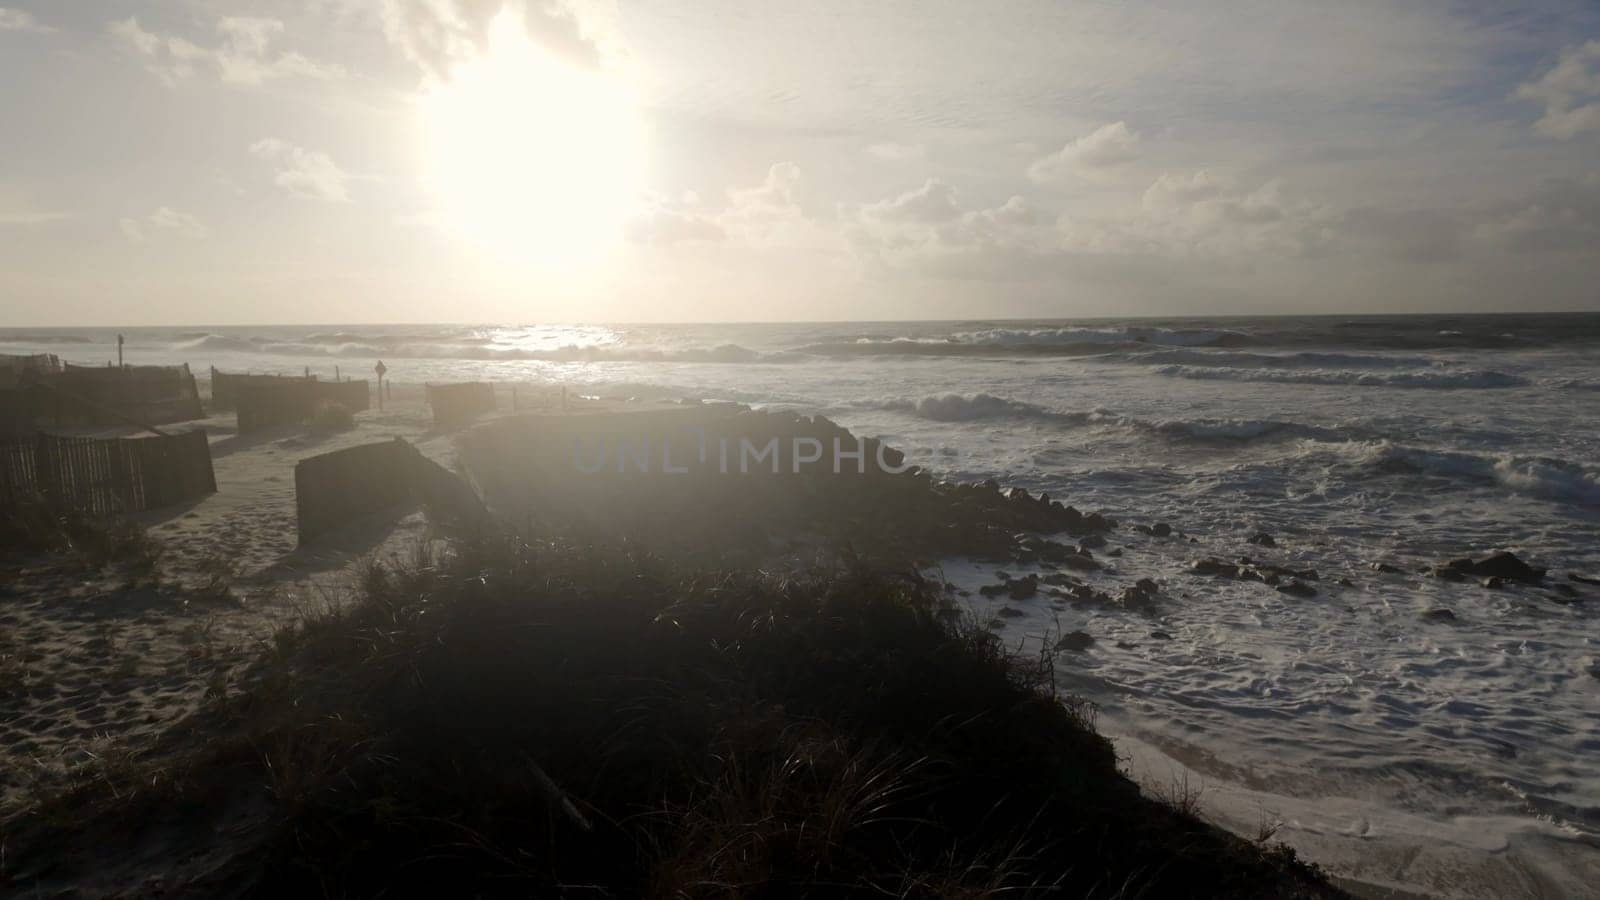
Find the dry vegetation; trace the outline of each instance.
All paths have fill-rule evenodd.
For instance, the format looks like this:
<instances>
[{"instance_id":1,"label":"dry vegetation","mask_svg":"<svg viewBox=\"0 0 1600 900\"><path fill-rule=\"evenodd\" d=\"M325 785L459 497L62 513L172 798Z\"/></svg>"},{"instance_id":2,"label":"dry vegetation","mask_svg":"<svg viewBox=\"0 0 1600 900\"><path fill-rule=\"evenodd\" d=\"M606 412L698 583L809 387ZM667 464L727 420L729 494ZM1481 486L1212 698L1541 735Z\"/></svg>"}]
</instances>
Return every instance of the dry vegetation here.
<instances>
[{"instance_id":1,"label":"dry vegetation","mask_svg":"<svg viewBox=\"0 0 1600 900\"><path fill-rule=\"evenodd\" d=\"M364 568L357 599L283 631L242 679L217 688L202 709L137 757L112 756L4 825L0 891L49 895L69 885L91 893L272 896L489 895L653 896L976 896L994 893L1119 897L1189 894L1319 896L1333 892L1286 850L1265 851L1140 794L1116 769L1111 745L1093 732L1086 705L1056 698L1049 657L1014 659L991 634L957 616L920 580L856 570L775 575L745 570L680 570L631 546L491 539L459 542L446 556Z\"/></svg>"}]
</instances>

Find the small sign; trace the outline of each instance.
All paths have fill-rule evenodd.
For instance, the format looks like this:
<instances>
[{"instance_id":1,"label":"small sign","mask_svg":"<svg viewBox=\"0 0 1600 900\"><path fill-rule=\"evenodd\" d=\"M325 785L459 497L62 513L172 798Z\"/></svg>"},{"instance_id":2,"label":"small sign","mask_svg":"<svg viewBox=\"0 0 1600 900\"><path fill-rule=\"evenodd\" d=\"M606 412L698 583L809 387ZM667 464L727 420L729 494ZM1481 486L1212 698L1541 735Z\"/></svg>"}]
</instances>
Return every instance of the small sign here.
<instances>
[{"instance_id":1,"label":"small sign","mask_svg":"<svg viewBox=\"0 0 1600 900\"><path fill-rule=\"evenodd\" d=\"M376 375L381 379L388 369L381 360L376 363L375 368Z\"/></svg>"}]
</instances>

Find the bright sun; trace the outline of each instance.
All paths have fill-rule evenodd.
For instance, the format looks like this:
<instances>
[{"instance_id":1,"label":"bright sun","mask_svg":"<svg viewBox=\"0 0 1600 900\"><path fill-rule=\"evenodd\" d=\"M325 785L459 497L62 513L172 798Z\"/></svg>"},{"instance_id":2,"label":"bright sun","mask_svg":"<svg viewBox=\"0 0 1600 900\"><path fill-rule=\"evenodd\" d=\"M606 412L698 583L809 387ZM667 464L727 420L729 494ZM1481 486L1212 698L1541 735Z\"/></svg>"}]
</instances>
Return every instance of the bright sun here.
<instances>
[{"instance_id":1,"label":"bright sun","mask_svg":"<svg viewBox=\"0 0 1600 900\"><path fill-rule=\"evenodd\" d=\"M571 66L528 39L521 16L508 7L492 21L486 53L454 68L448 81L432 86L422 103L427 179L448 225L481 249L514 260L558 269L591 260L615 245L625 219L638 197L643 155L638 109L622 80L602 71Z\"/></svg>"}]
</instances>

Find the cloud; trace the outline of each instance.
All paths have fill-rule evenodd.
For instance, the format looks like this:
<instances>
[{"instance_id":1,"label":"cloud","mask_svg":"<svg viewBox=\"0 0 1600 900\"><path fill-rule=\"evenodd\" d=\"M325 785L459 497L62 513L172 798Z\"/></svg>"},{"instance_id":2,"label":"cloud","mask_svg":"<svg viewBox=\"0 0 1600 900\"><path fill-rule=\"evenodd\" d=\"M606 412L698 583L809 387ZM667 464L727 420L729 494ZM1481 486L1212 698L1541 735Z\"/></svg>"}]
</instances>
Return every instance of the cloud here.
<instances>
[{"instance_id":1,"label":"cloud","mask_svg":"<svg viewBox=\"0 0 1600 900\"><path fill-rule=\"evenodd\" d=\"M383 22L386 38L430 77L447 78L453 65L478 54L487 44L490 25L504 9L520 16L528 38L551 53L585 66L600 66L620 51L620 40L597 6L571 0L525 3L514 0L383 0Z\"/></svg>"},{"instance_id":2,"label":"cloud","mask_svg":"<svg viewBox=\"0 0 1600 900\"><path fill-rule=\"evenodd\" d=\"M169 235L194 240L204 239L210 232L194 215L163 206L143 218L122 218L119 223L120 229L129 240L139 244L164 235Z\"/></svg>"},{"instance_id":3,"label":"cloud","mask_svg":"<svg viewBox=\"0 0 1600 900\"><path fill-rule=\"evenodd\" d=\"M714 216L703 209L697 196L689 192L679 202L653 195L647 199L647 209L629 220L625 226L625 237L636 243L652 245L669 245L687 242L712 242L725 240L727 234Z\"/></svg>"},{"instance_id":4,"label":"cloud","mask_svg":"<svg viewBox=\"0 0 1600 900\"><path fill-rule=\"evenodd\" d=\"M940 179L929 179L921 188L881 201L862 205L845 217L845 227L854 253L873 271L883 274L900 272L962 279L1014 280L1037 270L1037 258L1050 255L1055 242L1049 228L1038 227L1041 219L1027 199L1015 194L998 206L969 208L961 204L958 190Z\"/></svg>"},{"instance_id":5,"label":"cloud","mask_svg":"<svg viewBox=\"0 0 1600 900\"><path fill-rule=\"evenodd\" d=\"M40 33L48 33L56 30L38 22L29 11L0 7L0 32L10 31Z\"/></svg>"},{"instance_id":6,"label":"cloud","mask_svg":"<svg viewBox=\"0 0 1600 900\"><path fill-rule=\"evenodd\" d=\"M348 186L351 176L334 163L327 154L308 150L275 138L267 138L250 145L250 152L260 159L278 164L279 168L274 177L273 182L296 196L341 203L350 201Z\"/></svg>"},{"instance_id":7,"label":"cloud","mask_svg":"<svg viewBox=\"0 0 1600 900\"><path fill-rule=\"evenodd\" d=\"M883 142L870 145L865 149L868 155L880 160L891 162L906 162L920 160L926 156L926 148L919 144L906 144L890 142Z\"/></svg>"},{"instance_id":8,"label":"cloud","mask_svg":"<svg viewBox=\"0 0 1600 900\"><path fill-rule=\"evenodd\" d=\"M135 16L109 25L111 34L144 62L146 68L168 84L175 84L205 71L212 72L224 83L255 86L272 80L288 78L330 79L344 76L342 67L311 60L296 52L273 53L271 45L284 31L283 23L275 19L247 17L223 17L216 26L220 41L213 47L203 47L180 36L159 34L144 29Z\"/></svg>"},{"instance_id":9,"label":"cloud","mask_svg":"<svg viewBox=\"0 0 1600 900\"><path fill-rule=\"evenodd\" d=\"M1600 243L1600 173L1592 173L1585 177L1550 180L1525 201L1503 207L1477 226L1475 236L1512 253L1529 253L1571 251L1592 252Z\"/></svg>"},{"instance_id":10,"label":"cloud","mask_svg":"<svg viewBox=\"0 0 1600 900\"><path fill-rule=\"evenodd\" d=\"M884 222L915 222L928 223L949 221L962 215L955 189L947 183L937 178L930 178L920 187L894 198L865 206L862 211L864 216Z\"/></svg>"},{"instance_id":11,"label":"cloud","mask_svg":"<svg viewBox=\"0 0 1600 900\"><path fill-rule=\"evenodd\" d=\"M1125 122L1118 121L1099 128L1089 134L1068 143L1059 151L1034 161L1028 168L1028 176L1037 183L1052 183L1066 181L1073 177L1092 176L1121 166L1138 158L1139 135L1128 129Z\"/></svg>"},{"instance_id":12,"label":"cloud","mask_svg":"<svg viewBox=\"0 0 1600 900\"><path fill-rule=\"evenodd\" d=\"M1600 130L1600 40L1592 40L1580 46L1569 48L1562 52L1556 65L1537 80L1520 85L1515 93L1516 97L1544 105L1544 113L1534 124L1535 131L1543 136L1560 139L1569 139L1588 131Z\"/></svg>"},{"instance_id":13,"label":"cloud","mask_svg":"<svg viewBox=\"0 0 1600 900\"><path fill-rule=\"evenodd\" d=\"M1271 179L1249 188L1232 179L1202 169L1186 174L1163 173L1142 193L1136 211L1098 218L1063 216L1056 223L1067 248L1088 253L1133 253L1178 256L1230 257L1263 254L1305 256L1326 254L1336 236L1337 217L1326 205L1292 196L1281 179Z\"/></svg>"}]
</instances>

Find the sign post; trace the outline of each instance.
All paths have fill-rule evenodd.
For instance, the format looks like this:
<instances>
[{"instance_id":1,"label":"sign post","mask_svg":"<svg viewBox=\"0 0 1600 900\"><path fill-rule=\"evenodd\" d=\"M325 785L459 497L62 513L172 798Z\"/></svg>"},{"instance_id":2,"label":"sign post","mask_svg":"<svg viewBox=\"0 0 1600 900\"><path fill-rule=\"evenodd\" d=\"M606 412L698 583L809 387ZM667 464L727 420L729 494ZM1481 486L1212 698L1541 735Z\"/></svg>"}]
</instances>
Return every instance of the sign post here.
<instances>
[{"instance_id":1,"label":"sign post","mask_svg":"<svg viewBox=\"0 0 1600 900\"><path fill-rule=\"evenodd\" d=\"M377 385L378 389L378 404L380 412L384 409L383 379L388 367L380 360L376 364L374 368L378 381Z\"/></svg>"}]
</instances>

